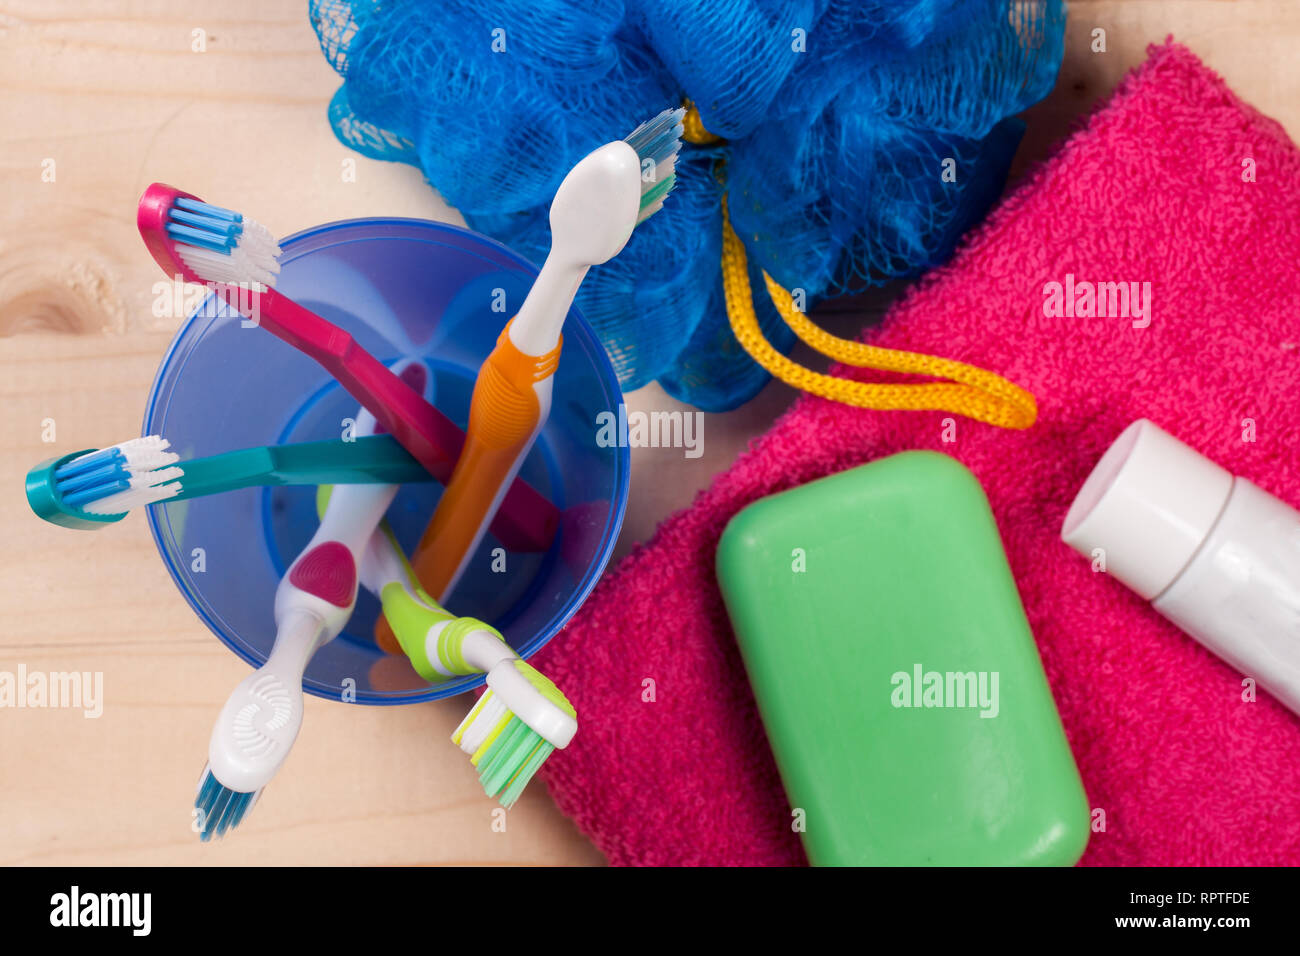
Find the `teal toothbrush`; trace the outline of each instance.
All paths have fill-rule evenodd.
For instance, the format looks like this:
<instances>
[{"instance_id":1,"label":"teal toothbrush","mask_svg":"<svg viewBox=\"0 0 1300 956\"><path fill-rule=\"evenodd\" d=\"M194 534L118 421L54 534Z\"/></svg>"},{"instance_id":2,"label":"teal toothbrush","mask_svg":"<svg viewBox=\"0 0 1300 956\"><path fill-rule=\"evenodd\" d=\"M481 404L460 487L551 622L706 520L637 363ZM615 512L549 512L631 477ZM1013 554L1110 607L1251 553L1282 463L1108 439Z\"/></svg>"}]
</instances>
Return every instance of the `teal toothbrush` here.
<instances>
[{"instance_id":1,"label":"teal toothbrush","mask_svg":"<svg viewBox=\"0 0 1300 956\"><path fill-rule=\"evenodd\" d=\"M250 448L182 461L160 435L138 438L102 449L76 452L43 462L27 473L26 492L29 504L36 516L61 526L86 530L97 529L122 519L133 508L166 500L183 500L254 486L342 484L398 484L433 480L432 476L391 435L375 435L347 441L343 439Z\"/></svg>"}]
</instances>

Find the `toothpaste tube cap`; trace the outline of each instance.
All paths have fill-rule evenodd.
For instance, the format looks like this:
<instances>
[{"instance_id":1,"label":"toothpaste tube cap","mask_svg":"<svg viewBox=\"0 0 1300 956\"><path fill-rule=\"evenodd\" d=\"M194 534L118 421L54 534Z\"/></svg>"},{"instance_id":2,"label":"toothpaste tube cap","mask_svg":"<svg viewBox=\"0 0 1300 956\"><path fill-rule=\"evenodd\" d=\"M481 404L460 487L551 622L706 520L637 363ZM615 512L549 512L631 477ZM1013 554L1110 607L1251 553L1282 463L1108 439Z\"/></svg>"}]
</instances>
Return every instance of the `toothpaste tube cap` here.
<instances>
[{"instance_id":1,"label":"toothpaste tube cap","mask_svg":"<svg viewBox=\"0 0 1300 956\"><path fill-rule=\"evenodd\" d=\"M1234 480L1232 474L1144 418L1131 423L1107 450L1085 482L1067 513L1061 534L1062 540L1091 561L1100 549L1108 572L1147 600L1156 598L1178 578L1212 530L1229 498Z\"/></svg>"}]
</instances>

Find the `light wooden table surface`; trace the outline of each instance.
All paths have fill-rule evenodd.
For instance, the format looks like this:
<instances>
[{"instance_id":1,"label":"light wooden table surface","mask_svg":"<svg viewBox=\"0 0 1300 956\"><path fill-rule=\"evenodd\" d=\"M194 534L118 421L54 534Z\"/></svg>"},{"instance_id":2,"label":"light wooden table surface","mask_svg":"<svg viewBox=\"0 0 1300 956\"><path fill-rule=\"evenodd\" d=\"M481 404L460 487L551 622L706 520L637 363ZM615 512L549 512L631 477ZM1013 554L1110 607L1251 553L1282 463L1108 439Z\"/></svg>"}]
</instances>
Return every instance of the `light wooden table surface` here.
<instances>
[{"instance_id":1,"label":"light wooden table surface","mask_svg":"<svg viewBox=\"0 0 1300 956\"><path fill-rule=\"evenodd\" d=\"M530 788L499 833L469 765L445 740L465 709L466 699L399 708L349 707L308 697L303 732L286 766L238 833L221 844L201 846L190 829L192 797L215 712L247 669L196 619L164 571L141 514L92 535L42 524L29 513L20 489L26 468L56 453L136 435L148 387L178 321L151 315L156 269L134 231L134 202L149 181L172 181L202 195L236 197L279 235L330 219L395 214L460 222L410 167L373 162L345 150L327 127L325 107L339 81L320 54L301 2L0 0L0 509L0 670L103 672L103 716L91 720L72 710L0 709L0 864L490 863L595 864L602 857L554 807L542 786ZM1072 3L1068 48L1057 92L1033 111L1022 157L1036 157L1168 32L1194 49L1246 99L1300 135L1300 4L1278 0L1099 0ZM657 521L685 504L791 401L792 392L775 384L742 411L707 418L703 457L655 449L634 450L631 501L619 553L650 536ZM840 334L852 334L881 304L873 301L857 312L827 319ZM629 397L632 408L675 407L652 386ZM1106 29L1107 53L1088 49L1093 28ZM194 30L205 30L206 52L193 52ZM356 162L355 182L341 176L344 161ZM47 420L54 420L55 442L42 442Z\"/></svg>"}]
</instances>

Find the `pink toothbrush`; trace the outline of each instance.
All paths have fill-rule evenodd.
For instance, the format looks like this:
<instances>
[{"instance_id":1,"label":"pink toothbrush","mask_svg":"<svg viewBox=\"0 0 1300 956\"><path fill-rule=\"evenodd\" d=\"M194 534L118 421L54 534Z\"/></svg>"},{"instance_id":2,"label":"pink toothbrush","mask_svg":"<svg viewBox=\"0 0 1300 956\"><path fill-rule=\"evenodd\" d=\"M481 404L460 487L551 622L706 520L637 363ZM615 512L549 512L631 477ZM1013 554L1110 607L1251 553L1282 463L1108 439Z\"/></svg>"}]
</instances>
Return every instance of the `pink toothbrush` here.
<instances>
[{"instance_id":1,"label":"pink toothbrush","mask_svg":"<svg viewBox=\"0 0 1300 956\"><path fill-rule=\"evenodd\" d=\"M234 309L321 364L444 486L450 479L466 436L456 425L355 342L350 334L273 289L280 250L268 229L236 212L213 206L165 184L155 183L144 192L138 207L137 224L145 244L165 274L210 287ZM490 529L507 549L539 552L549 547L558 523L558 510L526 482L515 479Z\"/></svg>"}]
</instances>

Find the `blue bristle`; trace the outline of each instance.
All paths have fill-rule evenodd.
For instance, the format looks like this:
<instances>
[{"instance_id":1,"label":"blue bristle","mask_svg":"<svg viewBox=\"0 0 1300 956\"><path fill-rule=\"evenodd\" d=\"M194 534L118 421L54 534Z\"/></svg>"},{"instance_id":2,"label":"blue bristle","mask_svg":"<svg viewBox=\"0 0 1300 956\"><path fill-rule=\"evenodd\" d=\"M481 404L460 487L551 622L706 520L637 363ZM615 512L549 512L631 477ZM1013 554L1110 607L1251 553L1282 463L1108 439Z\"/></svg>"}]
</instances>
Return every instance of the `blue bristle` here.
<instances>
[{"instance_id":1,"label":"blue bristle","mask_svg":"<svg viewBox=\"0 0 1300 956\"><path fill-rule=\"evenodd\" d=\"M201 840L207 842L214 836L221 838L229 831L238 826L257 798L258 792L246 793L232 790L223 786L210 771L206 770L195 799L195 807L201 811L204 827L200 832Z\"/></svg>"},{"instance_id":2,"label":"blue bristle","mask_svg":"<svg viewBox=\"0 0 1300 956\"><path fill-rule=\"evenodd\" d=\"M82 471L71 477L64 477L56 474L56 484L61 493L66 494L85 489L106 481L112 481L122 478L129 478L130 474L127 464L123 461L114 462L110 461L103 464L96 468Z\"/></svg>"},{"instance_id":3,"label":"blue bristle","mask_svg":"<svg viewBox=\"0 0 1300 956\"><path fill-rule=\"evenodd\" d=\"M237 212L190 199L178 199L169 212L166 232L175 241L228 254L238 245L243 231L243 216Z\"/></svg>"},{"instance_id":4,"label":"blue bristle","mask_svg":"<svg viewBox=\"0 0 1300 956\"><path fill-rule=\"evenodd\" d=\"M166 228L166 233L176 241L206 248L219 252L228 253L237 245L237 238L223 234L173 223L169 223Z\"/></svg>"},{"instance_id":5,"label":"blue bristle","mask_svg":"<svg viewBox=\"0 0 1300 956\"><path fill-rule=\"evenodd\" d=\"M228 824L226 828L228 830L236 828L240 823L247 812L251 807L257 794L238 794L239 799L233 803L231 812L228 817Z\"/></svg>"},{"instance_id":6,"label":"blue bristle","mask_svg":"<svg viewBox=\"0 0 1300 956\"><path fill-rule=\"evenodd\" d=\"M197 199L176 199L173 207L169 209L166 233L176 241L206 248L229 255L239 243L239 238L243 233L243 218L238 212L201 202Z\"/></svg>"},{"instance_id":7,"label":"blue bristle","mask_svg":"<svg viewBox=\"0 0 1300 956\"><path fill-rule=\"evenodd\" d=\"M225 815L230 805L236 797L236 792L222 786L217 792L209 812L206 829L209 835L219 838L223 837L226 831L225 820Z\"/></svg>"},{"instance_id":8,"label":"blue bristle","mask_svg":"<svg viewBox=\"0 0 1300 956\"><path fill-rule=\"evenodd\" d=\"M56 479L62 480L90 470L98 469L107 462L124 460L124 456L120 449L115 447L97 451L86 455L60 466L55 472Z\"/></svg>"},{"instance_id":9,"label":"blue bristle","mask_svg":"<svg viewBox=\"0 0 1300 956\"><path fill-rule=\"evenodd\" d=\"M627 137L626 142L633 147L642 160L651 159L656 165L671 156L679 150L683 129L681 121L684 111L679 109L665 111L658 116L644 124Z\"/></svg>"},{"instance_id":10,"label":"blue bristle","mask_svg":"<svg viewBox=\"0 0 1300 956\"><path fill-rule=\"evenodd\" d=\"M128 478L123 477L117 480L100 482L81 491L65 493L62 487L58 488L62 500L68 507L82 508L88 504L116 493L128 490L131 486Z\"/></svg>"},{"instance_id":11,"label":"blue bristle","mask_svg":"<svg viewBox=\"0 0 1300 956\"><path fill-rule=\"evenodd\" d=\"M238 212L193 199L185 198L178 198L175 203L176 207L205 216L222 219L237 223L242 223L244 217Z\"/></svg>"},{"instance_id":12,"label":"blue bristle","mask_svg":"<svg viewBox=\"0 0 1300 956\"><path fill-rule=\"evenodd\" d=\"M81 507L115 493L129 489L132 475L125 456L116 447L88 455L81 459L66 464L55 470L55 489L66 505L73 507Z\"/></svg>"},{"instance_id":13,"label":"blue bristle","mask_svg":"<svg viewBox=\"0 0 1300 956\"><path fill-rule=\"evenodd\" d=\"M221 219L189 213L174 208L169 211L169 220L180 225L201 229L206 232L232 237L241 236L243 228L241 224Z\"/></svg>"}]
</instances>

